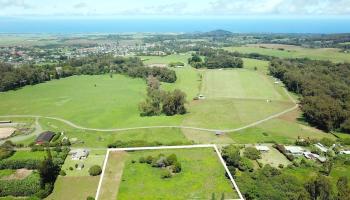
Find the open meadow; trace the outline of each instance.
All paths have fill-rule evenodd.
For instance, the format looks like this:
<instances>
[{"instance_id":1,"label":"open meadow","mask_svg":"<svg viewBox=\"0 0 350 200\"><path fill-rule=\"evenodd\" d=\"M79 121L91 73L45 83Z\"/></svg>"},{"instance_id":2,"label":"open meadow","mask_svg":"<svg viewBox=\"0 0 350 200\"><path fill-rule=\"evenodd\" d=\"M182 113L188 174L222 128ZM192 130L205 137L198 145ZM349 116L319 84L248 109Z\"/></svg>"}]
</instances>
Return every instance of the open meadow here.
<instances>
[{"instance_id":1,"label":"open meadow","mask_svg":"<svg viewBox=\"0 0 350 200\"><path fill-rule=\"evenodd\" d=\"M217 156L216 152L211 148L197 148L193 149L159 150L151 150L128 152L123 153L119 152L111 152L109 160L107 164L107 170L103 179L100 196L100 200L115 199L196 199L209 199L213 193L219 198L224 192L226 198L237 198L238 196L229 180L225 176L225 171ZM175 154L181 164L182 168L181 173L175 174L170 178L166 179L161 179L162 169L156 168L144 163L138 163L140 157L155 156L161 153L165 155ZM112 163L118 163L115 168L111 168Z\"/></svg>"},{"instance_id":2,"label":"open meadow","mask_svg":"<svg viewBox=\"0 0 350 200\"><path fill-rule=\"evenodd\" d=\"M339 49L331 48L306 48L298 46L289 45L273 44L254 44L238 47L225 47L224 49L231 51L237 51L243 53L258 53L264 55L273 56L283 58L307 58L319 60L329 60L335 62L350 62L350 54L341 52Z\"/></svg>"}]
</instances>

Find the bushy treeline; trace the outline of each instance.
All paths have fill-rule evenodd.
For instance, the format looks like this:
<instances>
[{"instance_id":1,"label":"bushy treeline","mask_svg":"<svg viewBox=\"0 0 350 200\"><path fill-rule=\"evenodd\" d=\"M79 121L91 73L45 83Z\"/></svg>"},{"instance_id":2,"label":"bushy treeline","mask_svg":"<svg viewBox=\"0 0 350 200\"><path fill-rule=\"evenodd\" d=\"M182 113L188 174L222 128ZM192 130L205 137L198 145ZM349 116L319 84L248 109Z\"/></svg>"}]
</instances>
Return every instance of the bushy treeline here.
<instances>
[{"instance_id":1,"label":"bushy treeline","mask_svg":"<svg viewBox=\"0 0 350 200\"><path fill-rule=\"evenodd\" d=\"M288 89L302 96L301 107L305 119L311 124L323 130L328 131L339 130L350 133L350 64L342 63L337 64L325 61L314 61L306 59L301 59L287 60L277 59L272 61L269 70L272 75L282 80Z\"/></svg>"},{"instance_id":2,"label":"bushy treeline","mask_svg":"<svg viewBox=\"0 0 350 200\"><path fill-rule=\"evenodd\" d=\"M334 180L332 176L333 181L336 181L336 191L334 188L328 173L324 175L323 171L327 164L331 162L334 164L349 165L345 163L350 163L348 159L338 158L334 158L338 161L331 161L320 165L309 162L303 159L298 163L294 163L287 166L279 165L278 169L268 164L263 164L256 160L257 165L255 168L251 161L257 159L256 153L253 153L249 150L247 155L249 147L245 148L244 154L241 156L241 147L234 145L230 145L222 148L222 156L226 163L231 174L235 179L240 187L241 192L245 199L250 200L328 200L332 199L337 200L348 200L349 198L350 187L348 178L345 176ZM303 169L307 169L311 168L317 174L301 179L297 178L298 175L290 172L293 170L298 170L296 167Z\"/></svg>"},{"instance_id":3,"label":"bushy treeline","mask_svg":"<svg viewBox=\"0 0 350 200\"><path fill-rule=\"evenodd\" d=\"M118 73L127 75L133 77L146 78L151 75L158 78L160 81L172 83L176 81L177 77L176 76L175 71L165 68L151 67L145 67L140 59L136 57L116 57L105 55L107 56L93 56L81 58L75 58L56 65L46 65L44 66L28 65L15 66L0 62L0 91L5 91L15 89L27 85L33 85L54 79L58 79L75 75L94 75L110 73Z\"/></svg>"},{"instance_id":4,"label":"bushy treeline","mask_svg":"<svg viewBox=\"0 0 350 200\"><path fill-rule=\"evenodd\" d=\"M200 49L197 53L193 54L191 58L188 59L188 63L192 66L196 68L206 68L210 69L223 68L243 68L243 60L232 53L221 49L217 49L203 48L205 49ZM205 56L204 60L200 57Z\"/></svg>"}]
</instances>

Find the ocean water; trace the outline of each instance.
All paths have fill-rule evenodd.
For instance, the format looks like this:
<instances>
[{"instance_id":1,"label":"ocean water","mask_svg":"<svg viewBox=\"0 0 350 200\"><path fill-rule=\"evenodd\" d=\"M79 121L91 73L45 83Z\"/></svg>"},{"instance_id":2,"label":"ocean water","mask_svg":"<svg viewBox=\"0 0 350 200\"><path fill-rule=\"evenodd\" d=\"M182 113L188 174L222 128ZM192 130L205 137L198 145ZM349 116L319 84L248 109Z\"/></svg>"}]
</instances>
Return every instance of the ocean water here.
<instances>
[{"instance_id":1,"label":"ocean water","mask_svg":"<svg viewBox=\"0 0 350 200\"><path fill-rule=\"evenodd\" d=\"M280 19L276 18L268 19L241 19L237 18L231 19L157 19L73 19L24 19L0 18L0 33L110 33L133 32L158 32L162 33L169 32L194 32L199 31L204 32L218 29L222 29L238 33L350 33L350 18L332 18L328 19L324 18L288 19Z\"/></svg>"}]
</instances>

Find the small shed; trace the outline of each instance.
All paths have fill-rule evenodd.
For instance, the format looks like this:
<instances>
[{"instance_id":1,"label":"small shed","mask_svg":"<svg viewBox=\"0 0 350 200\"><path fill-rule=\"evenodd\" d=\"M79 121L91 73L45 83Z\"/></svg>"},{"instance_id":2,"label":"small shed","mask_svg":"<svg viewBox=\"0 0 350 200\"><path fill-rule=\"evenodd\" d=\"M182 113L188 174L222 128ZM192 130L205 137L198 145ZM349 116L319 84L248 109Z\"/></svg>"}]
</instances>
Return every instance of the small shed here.
<instances>
[{"instance_id":1,"label":"small shed","mask_svg":"<svg viewBox=\"0 0 350 200\"><path fill-rule=\"evenodd\" d=\"M224 132L220 131L216 131L215 134L216 136L220 136L224 134Z\"/></svg>"},{"instance_id":2,"label":"small shed","mask_svg":"<svg viewBox=\"0 0 350 200\"><path fill-rule=\"evenodd\" d=\"M321 151L325 153L329 150L325 147L325 146L320 143L318 143L313 145Z\"/></svg>"},{"instance_id":3,"label":"small shed","mask_svg":"<svg viewBox=\"0 0 350 200\"><path fill-rule=\"evenodd\" d=\"M338 153L341 154L346 155L350 155L350 150L342 150Z\"/></svg>"},{"instance_id":4,"label":"small shed","mask_svg":"<svg viewBox=\"0 0 350 200\"><path fill-rule=\"evenodd\" d=\"M48 131L41 133L36 139L36 141L35 141L37 145L44 144L42 143L47 143L51 141L55 134L56 133L49 131Z\"/></svg>"},{"instance_id":5,"label":"small shed","mask_svg":"<svg viewBox=\"0 0 350 200\"><path fill-rule=\"evenodd\" d=\"M266 146L260 145L256 145L255 147L258 151L263 152L269 152L270 149Z\"/></svg>"}]
</instances>

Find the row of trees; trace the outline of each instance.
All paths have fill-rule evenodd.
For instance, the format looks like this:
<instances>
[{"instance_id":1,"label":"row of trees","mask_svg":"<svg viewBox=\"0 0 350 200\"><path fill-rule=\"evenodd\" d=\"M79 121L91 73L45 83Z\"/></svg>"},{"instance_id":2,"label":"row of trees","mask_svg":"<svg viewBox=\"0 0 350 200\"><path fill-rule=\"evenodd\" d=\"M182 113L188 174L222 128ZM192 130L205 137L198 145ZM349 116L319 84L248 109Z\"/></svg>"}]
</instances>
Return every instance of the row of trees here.
<instances>
[{"instance_id":1,"label":"row of trees","mask_svg":"<svg viewBox=\"0 0 350 200\"><path fill-rule=\"evenodd\" d=\"M62 78L74 75L94 75L110 73L118 73L127 75L133 77L146 78L149 76L157 77L160 81L172 83L176 81L177 79L175 71L166 68L152 67L154 68L145 67L140 58L134 57L127 58L123 57L114 57L110 55L103 56L93 56L81 58L75 58L59 64L55 65L35 66L37 65L24 65L16 67L12 65L0 62L0 91L12 90L27 85L33 85L54 79Z\"/></svg>"},{"instance_id":2,"label":"row of trees","mask_svg":"<svg viewBox=\"0 0 350 200\"><path fill-rule=\"evenodd\" d=\"M276 59L271 62L270 73L283 81L289 90L301 95L303 97L301 101L301 108L304 114L305 119L311 124L326 131L340 130L349 133L350 133L350 64L336 64L324 61L315 61L304 59L284 60L280 59Z\"/></svg>"},{"instance_id":3,"label":"row of trees","mask_svg":"<svg viewBox=\"0 0 350 200\"><path fill-rule=\"evenodd\" d=\"M165 91L160 89L160 84L157 78L150 75L147 80L148 87L147 90L147 97L145 101L139 104L140 116L154 116L158 115L163 114L170 116L178 114L186 114L186 109L184 104L186 103L186 94L180 90L177 89L171 92Z\"/></svg>"},{"instance_id":4,"label":"row of trees","mask_svg":"<svg viewBox=\"0 0 350 200\"><path fill-rule=\"evenodd\" d=\"M206 68L210 69L221 68L243 68L243 63L242 59L225 50L219 50L207 48L203 49L200 49L197 53L193 54L192 53L192 57L188 59L188 63L192 66L196 68ZM204 60L200 57L205 56Z\"/></svg>"}]
</instances>

